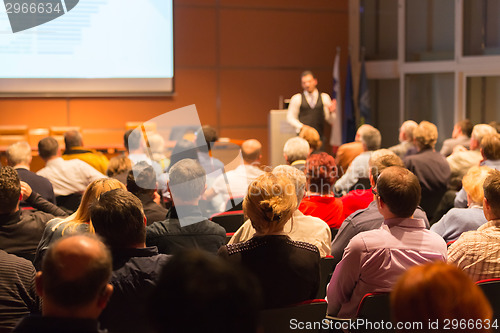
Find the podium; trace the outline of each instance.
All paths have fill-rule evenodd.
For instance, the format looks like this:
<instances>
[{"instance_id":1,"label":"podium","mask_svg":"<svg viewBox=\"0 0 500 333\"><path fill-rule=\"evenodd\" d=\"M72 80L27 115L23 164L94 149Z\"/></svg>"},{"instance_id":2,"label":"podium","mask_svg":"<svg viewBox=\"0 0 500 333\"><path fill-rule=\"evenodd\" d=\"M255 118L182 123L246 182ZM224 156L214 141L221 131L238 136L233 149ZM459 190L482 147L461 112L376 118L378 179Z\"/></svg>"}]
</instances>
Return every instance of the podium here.
<instances>
[{"instance_id":1,"label":"podium","mask_svg":"<svg viewBox=\"0 0 500 333\"><path fill-rule=\"evenodd\" d=\"M293 127L286 121L287 110L271 110L269 116L269 156L269 160L272 167L286 163L285 159L283 155L283 147L287 140L297 135L294 127Z\"/></svg>"}]
</instances>

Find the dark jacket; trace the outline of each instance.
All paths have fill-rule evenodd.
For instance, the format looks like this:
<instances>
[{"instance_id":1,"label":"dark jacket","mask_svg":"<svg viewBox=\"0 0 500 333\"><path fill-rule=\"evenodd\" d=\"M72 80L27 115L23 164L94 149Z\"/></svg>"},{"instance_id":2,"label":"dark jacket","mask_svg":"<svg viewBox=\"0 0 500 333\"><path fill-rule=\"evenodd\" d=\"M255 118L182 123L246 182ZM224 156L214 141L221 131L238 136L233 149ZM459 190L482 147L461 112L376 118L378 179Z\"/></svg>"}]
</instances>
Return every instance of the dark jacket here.
<instances>
[{"instance_id":1,"label":"dark jacket","mask_svg":"<svg viewBox=\"0 0 500 333\"><path fill-rule=\"evenodd\" d=\"M21 181L26 182L31 187L33 192L40 194L43 198L52 203L56 205L55 193L54 195L53 187L49 180L44 177L40 176L33 172L29 170L22 168L17 168L16 170ZM21 206L28 206L26 202L21 201Z\"/></svg>"},{"instance_id":2,"label":"dark jacket","mask_svg":"<svg viewBox=\"0 0 500 333\"><path fill-rule=\"evenodd\" d=\"M41 316L28 316L19 322L16 328L11 333L107 333L107 331L99 330L99 325L97 321L92 319L68 318L42 317Z\"/></svg>"}]
</instances>

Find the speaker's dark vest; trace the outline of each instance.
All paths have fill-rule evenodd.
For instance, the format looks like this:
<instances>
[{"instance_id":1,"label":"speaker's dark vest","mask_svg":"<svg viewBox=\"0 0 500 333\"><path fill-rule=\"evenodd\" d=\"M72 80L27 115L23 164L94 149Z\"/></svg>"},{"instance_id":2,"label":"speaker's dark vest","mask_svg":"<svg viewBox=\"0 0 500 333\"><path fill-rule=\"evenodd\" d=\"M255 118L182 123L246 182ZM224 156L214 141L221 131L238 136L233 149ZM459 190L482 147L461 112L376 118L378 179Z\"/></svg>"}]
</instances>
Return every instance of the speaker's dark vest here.
<instances>
[{"instance_id":1,"label":"speaker's dark vest","mask_svg":"<svg viewBox=\"0 0 500 333\"><path fill-rule=\"evenodd\" d=\"M307 99L302 91L301 96L302 100L301 103L299 115L299 121L304 124L312 127L316 129L321 138L323 134L324 120L323 101L322 103L321 93L318 93L318 99L314 108L311 108L307 101Z\"/></svg>"}]
</instances>

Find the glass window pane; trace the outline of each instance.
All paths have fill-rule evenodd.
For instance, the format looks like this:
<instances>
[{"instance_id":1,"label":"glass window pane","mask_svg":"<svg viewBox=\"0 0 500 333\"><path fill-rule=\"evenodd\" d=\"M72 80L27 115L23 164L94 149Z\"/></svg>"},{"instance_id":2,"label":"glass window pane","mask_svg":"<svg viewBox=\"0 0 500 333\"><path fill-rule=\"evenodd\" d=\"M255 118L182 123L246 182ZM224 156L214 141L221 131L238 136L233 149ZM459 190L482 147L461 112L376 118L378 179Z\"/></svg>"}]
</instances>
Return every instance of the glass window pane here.
<instances>
[{"instance_id":1,"label":"glass window pane","mask_svg":"<svg viewBox=\"0 0 500 333\"><path fill-rule=\"evenodd\" d=\"M397 24L398 0L360 0L360 50L365 47L365 60L388 60L397 59ZM363 58L361 53L360 58Z\"/></svg>"},{"instance_id":2,"label":"glass window pane","mask_svg":"<svg viewBox=\"0 0 500 333\"><path fill-rule=\"evenodd\" d=\"M399 129L400 125L399 108L400 95L399 90L399 79L382 79L378 80L368 80L369 86L371 106L371 119L374 120L373 124L382 134L382 140L381 147L389 147L398 143Z\"/></svg>"},{"instance_id":3,"label":"glass window pane","mask_svg":"<svg viewBox=\"0 0 500 333\"><path fill-rule=\"evenodd\" d=\"M496 0L464 0L463 17L464 24L463 47L463 53L465 56L470 55L495 55L500 54L500 1Z\"/></svg>"},{"instance_id":4,"label":"glass window pane","mask_svg":"<svg viewBox=\"0 0 500 333\"><path fill-rule=\"evenodd\" d=\"M487 77L467 77L466 106L466 117L470 119L474 124L481 123L488 123L491 121L500 121L500 76L489 76Z\"/></svg>"},{"instance_id":5,"label":"glass window pane","mask_svg":"<svg viewBox=\"0 0 500 333\"><path fill-rule=\"evenodd\" d=\"M432 122L438 127L438 142L435 150L439 150L444 140L450 137L453 130L454 122L454 73L440 73L438 74L414 74L406 75L405 80L405 120L411 119L418 122L425 120Z\"/></svg>"},{"instance_id":6,"label":"glass window pane","mask_svg":"<svg viewBox=\"0 0 500 333\"><path fill-rule=\"evenodd\" d=\"M454 59L454 0L406 0L406 54L405 58L407 62L420 61L450 60Z\"/></svg>"}]
</instances>

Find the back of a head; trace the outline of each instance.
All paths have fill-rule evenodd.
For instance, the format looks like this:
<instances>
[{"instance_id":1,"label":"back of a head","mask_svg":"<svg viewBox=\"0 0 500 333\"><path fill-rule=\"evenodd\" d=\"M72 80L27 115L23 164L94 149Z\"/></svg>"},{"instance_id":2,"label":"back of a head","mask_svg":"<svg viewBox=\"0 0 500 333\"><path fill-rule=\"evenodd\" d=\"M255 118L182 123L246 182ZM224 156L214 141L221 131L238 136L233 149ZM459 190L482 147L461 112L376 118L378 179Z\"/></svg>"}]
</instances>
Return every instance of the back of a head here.
<instances>
[{"instance_id":1,"label":"back of a head","mask_svg":"<svg viewBox=\"0 0 500 333\"><path fill-rule=\"evenodd\" d=\"M366 128L362 131L361 137L361 141L366 147L367 151L372 151L376 150L380 148L381 140L381 135L378 129L375 128L371 126Z\"/></svg>"},{"instance_id":2,"label":"back of a head","mask_svg":"<svg viewBox=\"0 0 500 333\"><path fill-rule=\"evenodd\" d=\"M485 180L488 176L492 168L485 166L474 166L468 170L466 174L462 180L463 187L466 192L469 196L472 202L470 202L480 206L484 205L483 204L484 194L483 185Z\"/></svg>"},{"instance_id":3,"label":"back of a head","mask_svg":"<svg viewBox=\"0 0 500 333\"><path fill-rule=\"evenodd\" d=\"M58 151L59 146L57 141L55 138L51 137L47 137L42 139L38 142L38 150L39 156L43 159L47 159L51 157L56 156Z\"/></svg>"},{"instance_id":4,"label":"back of a head","mask_svg":"<svg viewBox=\"0 0 500 333\"><path fill-rule=\"evenodd\" d=\"M491 126L496 129L497 133L499 133L500 135L500 123L496 121L490 121L488 124Z\"/></svg>"},{"instance_id":5,"label":"back of a head","mask_svg":"<svg viewBox=\"0 0 500 333\"><path fill-rule=\"evenodd\" d=\"M218 257L196 250L191 250L175 256L165 265L150 304L150 315L157 332L162 333L174 332L179 333L196 333L200 332L213 333L231 333L235 332L250 333L255 333L257 329L260 300L260 289L258 284L250 273L244 271L238 266L232 265ZM197 317L193 321L193 315Z\"/></svg>"},{"instance_id":6,"label":"back of a head","mask_svg":"<svg viewBox=\"0 0 500 333\"><path fill-rule=\"evenodd\" d=\"M76 130L72 130L64 133L64 137L65 147L66 149L70 149L70 148L82 146L82 138L81 134L77 131Z\"/></svg>"},{"instance_id":7,"label":"back of a head","mask_svg":"<svg viewBox=\"0 0 500 333\"><path fill-rule=\"evenodd\" d=\"M301 160L306 160L308 156L310 151L310 147L308 142L304 139L299 137L294 137L287 140L284 146L283 151L284 155L286 155L287 161L290 164L296 161Z\"/></svg>"},{"instance_id":8,"label":"back of a head","mask_svg":"<svg viewBox=\"0 0 500 333\"><path fill-rule=\"evenodd\" d=\"M404 167L404 164L400 157L398 157L395 153L388 149L380 149L373 152L371 156L369 161L370 171L374 181L376 181L382 171L389 167L394 166Z\"/></svg>"},{"instance_id":9,"label":"back of a head","mask_svg":"<svg viewBox=\"0 0 500 333\"><path fill-rule=\"evenodd\" d=\"M108 177L112 177L122 173L132 168L132 165L130 160L127 156L123 155L119 156L116 156L110 159L109 162L107 171L107 175Z\"/></svg>"},{"instance_id":10,"label":"back of a head","mask_svg":"<svg viewBox=\"0 0 500 333\"><path fill-rule=\"evenodd\" d=\"M413 133L414 129L419 125L414 121L412 120L408 120L404 122L401 127L401 131L404 132L405 136L406 136L406 140L412 142L413 140Z\"/></svg>"},{"instance_id":11,"label":"back of a head","mask_svg":"<svg viewBox=\"0 0 500 333\"><path fill-rule=\"evenodd\" d=\"M461 269L443 262L437 262L414 266L404 273L396 284L391 295L391 306L395 322L412 323L421 323L423 328L417 329L413 327L399 332L449 332L442 326L448 321L456 320L460 322L481 322L481 325L475 325L460 328L460 332L491 332L484 327L487 319L491 321L493 313L490 304L481 290ZM433 329L428 325L437 321L439 326Z\"/></svg>"},{"instance_id":12,"label":"back of a head","mask_svg":"<svg viewBox=\"0 0 500 333\"><path fill-rule=\"evenodd\" d=\"M330 155L324 152L323 152L309 156L306 163L305 171L307 179L309 191L324 194L329 194L333 192L333 187L338 177L337 169L334 158Z\"/></svg>"},{"instance_id":13,"label":"back of a head","mask_svg":"<svg viewBox=\"0 0 500 333\"><path fill-rule=\"evenodd\" d=\"M496 218L500 218L500 171L491 169L483 184L484 196L488 202L492 210L492 211Z\"/></svg>"},{"instance_id":14,"label":"back of a head","mask_svg":"<svg viewBox=\"0 0 500 333\"><path fill-rule=\"evenodd\" d=\"M206 146L208 150L211 150L211 144L212 144L218 140L218 136L216 131L214 127L207 125L203 125L196 133L196 140L195 138L196 146L200 149Z\"/></svg>"},{"instance_id":15,"label":"back of a head","mask_svg":"<svg viewBox=\"0 0 500 333\"><path fill-rule=\"evenodd\" d=\"M0 214L6 214L11 213L15 210L20 199L21 191L20 180L17 173L13 168L9 166L0 167Z\"/></svg>"},{"instance_id":16,"label":"back of a head","mask_svg":"<svg viewBox=\"0 0 500 333\"><path fill-rule=\"evenodd\" d=\"M150 149L153 154L163 154L165 150L165 142L163 138L160 134L156 133L155 133L148 135L148 141Z\"/></svg>"},{"instance_id":17,"label":"back of a head","mask_svg":"<svg viewBox=\"0 0 500 333\"><path fill-rule=\"evenodd\" d=\"M309 126L303 126L299 134L299 136L307 141L311 149L314 151L318 150L322 145L322 142L319 134L317 130Z\"/></svg>"},{"instance_id":18,"label":"back of a head","mask_svg":"<svg viewBox=\"0 0 500 333\"><path fill-rule=\"evenodd\" d=\"M137 196L137 195L145 193L149 193L153 192L156 187L156 174L152 166L145 162L146 161L142 161L136 164L135 164L132 170L130 170L127 176L127 190Z\"/></svg>"},{"instance_id":19,"label":"back of a head","mask_svg":"<svg viewBox=\"0 0 500 333\"><path fill-rule=\"evenodd\" d=\"M283 176L288 178L295 186L296 193L297 199L297 207L302 200L305 193L306 185L307 179L306 181L306 176L304 172L294 167L287 165L279 165L273 169L272 173L277 176Z\"/></svg>"},{"instance_id":20,"label":"back of a head","mask_svg":"<svg viewBox=\"0 0 500 333\"><path fill-rule=\"evenodd\" d=\"M479 125L475 125L472 131L471 139L472 138L474 138L478 143L480 146L483 137L488 134L497 134L496 129L489 125L485 124L477 124Z\"/></svg>"},{"instance_id":21,"label":"back of a head","mask_svg":"<svg viewBox=\"0 0 500 333\"><path fill-rule=\"evenodd\" d=\"M427 121L422 121L414 130L413 136L418 146L421 150L426 149L434 149L436 143L438 138L438 132L437 127L433 124Z\"/></svg>"},{"instance_id":22,"label":"back of a head","mask_svg":"<svg viewBox=\"0 0 500 333\"><path fill-rule=\"evenodd\" d=\"M124 135L124 143L125 147L128 152L137 150L141 148L141 145L143 141L143 135L140 129L138 128L134 128L136 129L129 129Z\"/></svg>"},{"instance_id":23,"label":"back of a head","mask_svg":"<svg viewBox=\"0 0 500 333\"><path fill-rule=\"evenodd\" d=\"M170 159L170 165L167 172L169 172L173 165L180 161L184 159L198 159L197 149L194 143L185 139L182 139L177 142L172 151Z\"/></svg>"},{"instance_id":24,"label":"back of a head","mask_svg":"<svg viewBox=\"0 0 500 333\"><path fill-rule=\"evenodd\" d=\"M249 139L251 140L247 140L242 143L241 148L242 157L245 162L250 164L259 160L261 156L262 145L259 141L254 139Z\"/></svg>"},{"instance_id":25,"label":"back of a head","mask_svg":"<svg viewBox=\"0 0 500 333\"><path fill-rule=\"evenodd\" d=\"M391 212L398 217L405 218L412 216L421 199L421 187L417 177L405 167L391 166L381 172L376 184L377 191L380 198L388 207Z\"/></svg>"},{"instance_id":26,"label":"back of a head","mask_svg":"<svg viewBox=\"0 0 500 333\"><path fill-rule=\"evenodd\" d=\"M281 231L286 223L291 217L297 206L297 199L295 190L295 186L286 176L277 176L271 173L265 173L257 178L249 185L247 194L243 202L243 209L246 216L248 216L257 232L264 234Z\"/></svg>"},{"instance_id":27,"label":"back of a head","mask_svg":"<svg viewBox=\"0 0 500 333\"><path fill-rule=\"evenodd\" d=\"M77 235L63 238L52 244L47 251L43 259L42 268L42 288L44 292L44 300L47 300L61 308L74 309L85 306L94 301L97 296L102 293L111 276L112 268L111 256L107 248L97 237L88 235Z\"/></svg>"},{"instance_id":28,"label":"back of a head","mask_svg":"<svg viewBox=\"0 0 500 333\"><path fill-rule=\"evenodd\" d=\"M193 159L182 159L171 167L169 174L169 187L172 193L174 204L177 197L183 201L190 201L198 199L204 193L206 182L206 172L197 160Z\"/></svg>"},{"instance_id":29,"label":"back of a head","mask_svg":"<svg viewBox=\"0 0 500 333\"><path fill-rule=\"evenodd\" d=\"M496 133L494 134L488 134L483 137L480 145L483 152L484 156L487 160L500 160L500 134Z\"/></svg>"},{"instance_id":30,"label":"back of a head","mask_svg":"<svg viewBox=\"0 0 500 333\"><path fill-rule=\"evenodd\" d=\"M472 122L468 119L464 119L456 123L456 126L460 128L463 135L468 136L466 137L471 137L473 126Z\"/></svg>"},{"instance_id":31,"label":"back of a head","mask_svg":"<svg viewBox=\"0 0 500 333\"><path fill-rule=\"evenodd\" d=\"M31 152L31 148L28 142L20 141L9 146L6 152L9 165L14 167L19 164L23 164L28 165L30 164L32 159Z\"/></svg>"},{"instance_id":32,"label":"back of a head","mask_svg":"<svg viewBox=\"0 0 500 333\"><path fill-rule=\"evenodd\" d=\"M121 189L115 189L104 193L90 207L91 222L97 234L101 236L111 248L127 248L142 244L145 242L146 231L144 221L144 215L141 201L131 193Z\"/></svg>"}]
</instances>

